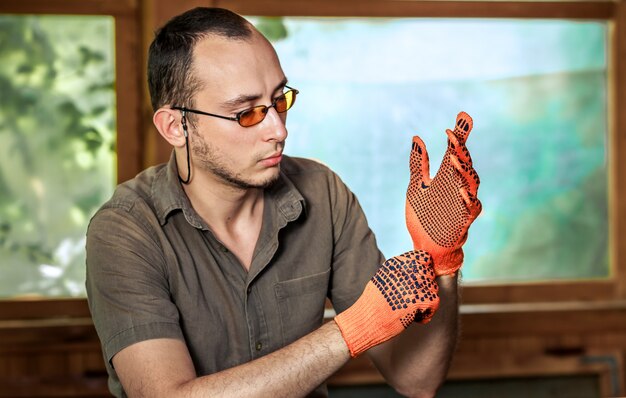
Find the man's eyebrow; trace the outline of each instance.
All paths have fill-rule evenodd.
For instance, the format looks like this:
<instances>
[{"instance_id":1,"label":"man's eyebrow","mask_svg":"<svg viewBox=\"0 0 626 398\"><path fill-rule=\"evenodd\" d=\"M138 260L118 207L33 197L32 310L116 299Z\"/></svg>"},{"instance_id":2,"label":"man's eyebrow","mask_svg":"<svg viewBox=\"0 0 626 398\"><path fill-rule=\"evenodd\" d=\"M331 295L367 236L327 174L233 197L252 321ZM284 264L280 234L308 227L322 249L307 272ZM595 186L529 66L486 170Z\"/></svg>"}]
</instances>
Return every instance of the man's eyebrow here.
<instances>
[{"instance_id":1,"label":"man's eyebrow","mask_svg":"<svg viewBox=\"0 0 626 398\"><path fill-rule=\"evenodd\" d=\"M229 100L227 100L222 103L222 107L227 108L231 108L236 107L256 101L262 97L260 94L255 94L251 95L241 95ZM274 92L278 91L284 88L288 81L286 77L275 87Z\"/></svg>"},{"instance_id":2,"label":"man's eyebrow","mask_svg":"<svg viewBox=\"0 0 626 398\"><path fill-rule=\"evenodd\" d=\"M257 95L241 95L229 100L225 101L221 104L223 108L230 108L237 107L241 105L253 102L261 98L261 95L255 94Z\"/></svg>"},{"instance_id":3,"label":"man's eyebrow","mask_svg":"<svg viewBox=\"0 0 626 398\"><path fill-rule=\"evenodd\" d=\"M274 91L275 92L284 89L284 88L287 84L288 83L288 79L285 77L276 87Z\"/></svg>"}]
</instances>

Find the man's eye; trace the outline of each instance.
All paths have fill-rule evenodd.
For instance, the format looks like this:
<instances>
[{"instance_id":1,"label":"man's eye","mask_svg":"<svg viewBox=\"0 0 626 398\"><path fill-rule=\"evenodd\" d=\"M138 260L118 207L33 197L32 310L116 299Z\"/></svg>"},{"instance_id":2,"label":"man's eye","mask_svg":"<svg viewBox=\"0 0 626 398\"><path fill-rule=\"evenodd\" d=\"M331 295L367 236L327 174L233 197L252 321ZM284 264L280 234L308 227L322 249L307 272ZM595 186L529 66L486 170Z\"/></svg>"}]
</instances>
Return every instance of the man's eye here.
<instances>
[{"instance_id":1,"label":"man's eye","mask_svg":"<svg viewBox=\"0 0 626 398\"><path fill-rule=\"evenodd\" d=\"M245 108L234 112L234 115L240 115L245 114L250 112L253 108Z\"/></svg>"}]
</instances>

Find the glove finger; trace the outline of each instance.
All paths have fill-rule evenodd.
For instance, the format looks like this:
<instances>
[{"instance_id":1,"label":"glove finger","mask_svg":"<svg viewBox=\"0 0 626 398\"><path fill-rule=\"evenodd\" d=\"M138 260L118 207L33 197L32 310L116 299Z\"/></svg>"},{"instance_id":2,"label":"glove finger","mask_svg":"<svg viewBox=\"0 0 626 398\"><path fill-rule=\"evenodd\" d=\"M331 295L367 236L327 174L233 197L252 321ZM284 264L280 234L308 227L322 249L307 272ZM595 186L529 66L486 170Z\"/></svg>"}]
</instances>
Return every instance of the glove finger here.
<instances>
[{"instance_id":1,"label":"glove finger","mask_svg":"<svg viewBox=\"0 0 626 398\"><path fill-rule=\"evenodd\" d=\"M468 211L469 215L469 223L473 222L478 216L482 211L482 204L480 200L474 195L473 195L464 188L461 188L459 191Z\"/></svg>"},{"instance_id":2,"label":"glove finger","mask_svg":"<svg viewBox=\"0 0 626 398\"><path fill-rule=\"evenodd\" d=\"M420 309L416 310L414 317L414 322L422 324L428 324L432 319L439 306L439 301L435 301L430 307L423 310Z\"/></svg>"},{"instance_id":3,"label":"glove finger","mask_svg":"<svg viewBox=\"0 0 626 398\"><path fill-rule=\"evenodd\" d=\"M409 191L419 188L427 188L430 184L429 159L425 144L418 136L414 136L412 142L412 146L409 163L411 176L410 180Z\"/></svg>"},{"instance_id":4,"label":"glove finger","mask_svg":"<svg viewBox=\"0 0 626 398\"><path fill-rule=\"evenodd\" d=\"M473 119L467 113L462 111L457 116L454 131L453 131L461 143L465 143L473 127Z\"/></svg>"},{"instance_id":5,"label":"glove finger","mask_svg":"<svg viewBox=\"0 0 626 398\"><path fill-rule=\"evenodd\" d=\"M410 280L414 283L421 301L428 299L434 299L438 291L438 286L435 281L436 276L432 264L432 259L430 254L423 250L413 250L395 257L402 266L393 268L394 271L399 271L406 280Z\"/></svg>"},{"instance_id":6,"label":"glove finger","mask_svg":"<svg viewBox=\"0 0 626 398\"><path fill-rule=\"evenodd\" d=\"M448 129L447 128L446 133L448 137L448 147L445 155L455 154L461 161L466 163L473 164L471 156L465 144L460 142L454 132Z\"/></svg>"},{"instance_id":7,"label":"glove finger","mask_svg":"<svg viewBox=\"0 0 626 398\"><path fill-rule=\"evenodd\" d=\"M404 260L408 264L415 262L416 264L423 265L430 265L432 261L431 255L427 251L421 250L412 250L397 256L395 257Z\"/></svg>"},{"instance_id":8,"label":"glove finger","mask_svg":"<svg viewBox=\"0 0 626 398\"><path fill-rule=\"evenodd\" d=\"M440 300L438 294L439 287L438 286L434 269L431 262L417 268L419 275L417 281L419 288L419 293L416 299L423 303L429 302L429 305L425 308L418 308L414 315L414 322L425 324L431 320L438 308Z\"/></svg>"},{"instance_id":9,"label":"glove finger","mask_svg":"<svg viewBox=\"0 0 626 398\"><path fill-rule=\"evenodd\" d=\"M469 164L461 161L454 155L450 155L450 162L456 170L461 179L460 184L462 188L466 188L473 196L477 196L477 191L480 184L480 179L474 168Z\"/></svg>"}]
</instances>

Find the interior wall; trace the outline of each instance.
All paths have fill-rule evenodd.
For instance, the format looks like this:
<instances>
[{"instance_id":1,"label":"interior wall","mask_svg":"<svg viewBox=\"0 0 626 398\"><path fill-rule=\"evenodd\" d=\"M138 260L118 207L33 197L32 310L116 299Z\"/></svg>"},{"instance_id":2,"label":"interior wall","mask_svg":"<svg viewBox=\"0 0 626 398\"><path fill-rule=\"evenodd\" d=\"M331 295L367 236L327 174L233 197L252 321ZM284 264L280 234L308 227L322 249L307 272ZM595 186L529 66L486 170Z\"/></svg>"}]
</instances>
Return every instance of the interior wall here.
<instances>
[{"instance_id":1,"label":"interior wall","mask_svg":"<svg viewBox=\"0 0 626 398\"><path fill-rule=\"evenodd\" d=\"M449 375L449 384L443 389L454 396L457 386L491 386L499 380L508 382L518 390L521 381L538 380L546 386L556 380L569 388L582 381L587 383L574 389L596 388L600 396L617 396L626 394L626 370L623 365L626 353L626 290L623 281L578 289L574 296L562 285L542 285L533 290L518 286L511 288L494 286L466 291L461 317L462 327L461 338ZM85 300L46 300L42 302L0 302L0 397L108 397L105 371L99 344ZM240 11L254 8L260 13L278 12L284 3L266 0L252 1L203 1L187 0L176 2L162 0L76 1L52 1L28 0L12 6L0 5L0 12L55 12L70 5L80 11L85 6L109 8L113 14L118 14L129 31L119 30L119 44L130 56L119 61L129 83L124 91L140 93L124 97L122 112L134 113L137 117L122 116L121 131L140 131L122 146L121 162L128 178L142 167L165 160L171 150L158 139L150 123L151 113L143 76L144 54L155 28L175 13L196 5L224 5ZM559 13L564 9L584 15L608 16L613 19L612 97L612 137L610 155L615 160L626 148L626 112L619 112L619 104L626 104L626 2L542 2L528 6L518 2L497 2L498 6L484 2L412 2L372 0L348 0L354 14L420 12L433 16L443 16L463 11L470 15L484 15L488 8L502 15ZM614 162L612 173L612 229L615 272L618 276L626 263L622 253L626 253L626 200L619 200L626 175L625 162ZM370 386L370 393L381 387L382 378L364 356L349 363L329 381L332 388L352 387L359 391L362 386ZM310 13L315 4L322 5L317 14L347 13L345 6L329 1L294 1L291 6L295 13ZM532 299L539 290L541 300Z\"/></svg>"}]
</instances>

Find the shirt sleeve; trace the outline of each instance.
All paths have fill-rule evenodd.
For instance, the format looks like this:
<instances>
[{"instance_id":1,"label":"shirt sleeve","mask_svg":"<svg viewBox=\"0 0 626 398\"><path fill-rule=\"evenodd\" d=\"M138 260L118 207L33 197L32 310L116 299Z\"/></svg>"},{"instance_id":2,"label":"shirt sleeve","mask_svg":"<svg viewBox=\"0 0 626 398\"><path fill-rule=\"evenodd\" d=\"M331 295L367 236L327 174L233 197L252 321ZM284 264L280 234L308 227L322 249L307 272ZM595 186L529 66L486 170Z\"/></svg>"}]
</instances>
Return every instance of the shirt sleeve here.
<instances>
[{"instance_id":1,"label":"shirt sleeve","mask_svg":"<svg viewBox=\"0 0 626 398\"><path fill-rule=\"evenodd\" d=\"M86 287L91 314L102 345L106 360L110 362L113 356L125 347L144 340L159 338L174 338L184 340L180 327L177 308L170 298L168 287L167 269L162 255L163 251L154 237L158 235L151 232L150 220L139 221L125 208L106 208L99 211L90 222L86 244L87 258Z\"/></svg>"},{"instance_id":2,"label":"shirt sleeve","mask_svg":"<svg viewBox=\"0 0 626 398\"><path fill-rule=\"evenodd\" d=\"M333 276L332 276L329 296L337 313L342 312L353 304L360 296L365 286L384 260L384 256L378 248L375 236L369 226L365 215L357 198L336 174L332 173L330 178L331 206L333 229L334 248L333 257Z\"/></svg>"}]
</instances>

